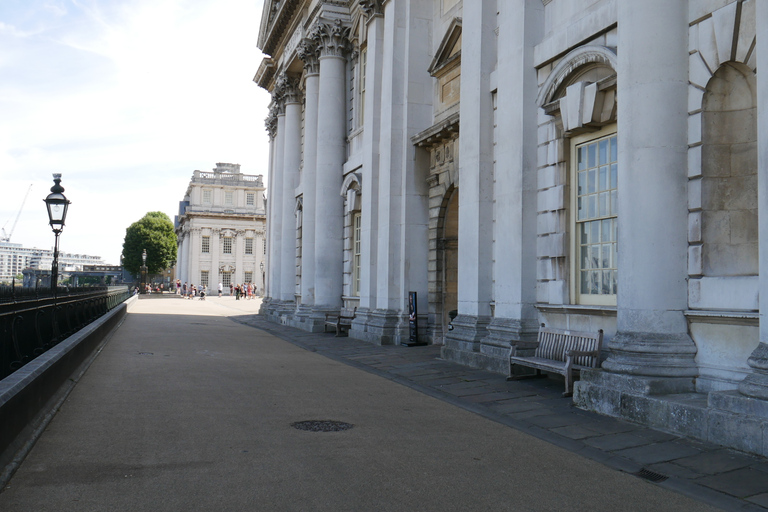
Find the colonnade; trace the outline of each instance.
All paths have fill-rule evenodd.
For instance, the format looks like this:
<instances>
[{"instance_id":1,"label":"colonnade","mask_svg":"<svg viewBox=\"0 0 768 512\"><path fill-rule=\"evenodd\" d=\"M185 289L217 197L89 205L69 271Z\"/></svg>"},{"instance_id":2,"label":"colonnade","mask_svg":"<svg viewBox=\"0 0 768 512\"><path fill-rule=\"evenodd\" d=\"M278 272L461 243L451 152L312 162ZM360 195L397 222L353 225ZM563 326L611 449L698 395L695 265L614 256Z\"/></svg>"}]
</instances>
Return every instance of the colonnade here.
<instances>
[{"instance_id":1,"label":"colonnade","mask_svg":"<svg viewBox=\"0 0 768 512\"><path fill-rule=\"evenodd\" d=\"M295 313L304 321L321 326L325 313L341 308L342 287L343 211L339 193L346 154L346 59L349 48L347 37L349 28L337 22L319 22L298 49L305 66L303 96L299 76L283 73L278 77L273 93L273 110L267 124L275 126L271 134L271 195L268 206L269 257L266 308L275 314ZM304 223L302 229L301 282L297 289L296 237L295 210L302 207ZM302 100L304 104L303 137L304 148L302 152Z\"/></svg>"}]
</instances>

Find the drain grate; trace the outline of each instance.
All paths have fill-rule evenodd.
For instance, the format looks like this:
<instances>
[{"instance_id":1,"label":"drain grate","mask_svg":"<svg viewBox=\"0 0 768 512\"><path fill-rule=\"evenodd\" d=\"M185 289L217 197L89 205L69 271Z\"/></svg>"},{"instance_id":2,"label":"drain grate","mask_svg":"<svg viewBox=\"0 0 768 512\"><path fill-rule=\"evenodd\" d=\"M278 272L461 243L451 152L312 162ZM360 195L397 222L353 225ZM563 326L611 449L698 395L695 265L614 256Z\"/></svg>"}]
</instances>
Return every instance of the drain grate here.
<instances>
[{"instance_id":1,"label":"drain grate","mask_svg":"<svg viewBox=\"0 0 768 512\"><path fill-rule=\"evenodd\" d=\"M354 425L340 421L326 420L306 420L308 421L295 422L290 425L293 427L300 430L314 432L334 432L343 431L351 429Z\"/></svg>"},{"instance_id":2,"label":"drain grate","mask_svg":"<svg viewBox=\"0 0 768 512\"><path fill-rule=\"evenodd\" d=\"M155 355L151 352L138 352L138 355L149 356Z\"/></svg>"},{"instance_id":3,"label":"drain grate","mask_svg":"<svg viewBox=\"0 0 768 512\"><path fill-rule=\"evenodd\" d=\"M637 472L633 473L634 475L647 480L654 482L662 482L668 479L668 476L648 470L644 468Z\"/></svg>"}]
</instances>

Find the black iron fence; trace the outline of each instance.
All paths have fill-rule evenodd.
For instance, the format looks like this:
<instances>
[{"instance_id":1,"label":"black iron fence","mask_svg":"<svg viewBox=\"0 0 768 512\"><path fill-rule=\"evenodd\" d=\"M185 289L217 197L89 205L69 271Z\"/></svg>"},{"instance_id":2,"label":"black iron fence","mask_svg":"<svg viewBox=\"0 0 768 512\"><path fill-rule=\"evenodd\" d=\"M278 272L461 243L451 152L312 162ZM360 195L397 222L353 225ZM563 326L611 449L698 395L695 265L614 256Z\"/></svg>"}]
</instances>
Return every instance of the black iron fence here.
<instances>
[{"instance_id":1,"label":"black iron fence","mask_svg":"<svg viewBox=\"0 0 768 512\"><path fill-rule=\"evenodd\" d=\"M47 350L126 300L130 295L129 287L123 286L117 287L91 287L69 288L59 287L55 296L50 288L40 288L0 287L0 379L4 378Z\"/></svg>"}]
</instances>

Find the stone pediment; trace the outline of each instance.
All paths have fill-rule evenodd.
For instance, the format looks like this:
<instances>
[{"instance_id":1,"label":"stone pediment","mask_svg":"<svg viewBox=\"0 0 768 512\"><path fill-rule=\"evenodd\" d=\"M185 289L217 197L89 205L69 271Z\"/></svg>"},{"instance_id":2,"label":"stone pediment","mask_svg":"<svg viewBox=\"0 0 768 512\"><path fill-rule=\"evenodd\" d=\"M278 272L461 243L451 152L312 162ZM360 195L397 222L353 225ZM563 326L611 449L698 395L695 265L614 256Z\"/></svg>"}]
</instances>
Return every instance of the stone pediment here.
<instances>
[{"instance_id":1,"label":"stone pediment","mask_svg":"<svg viewBox=\"0 0 768 512\"><path fill-rule=\"evenodd\" d=\"M452 22L445 34L428 71L432 77L439 77L443 75L460 64L461 54L462 32L462 19L457 17Z\"/></svg>"}]
</instances>

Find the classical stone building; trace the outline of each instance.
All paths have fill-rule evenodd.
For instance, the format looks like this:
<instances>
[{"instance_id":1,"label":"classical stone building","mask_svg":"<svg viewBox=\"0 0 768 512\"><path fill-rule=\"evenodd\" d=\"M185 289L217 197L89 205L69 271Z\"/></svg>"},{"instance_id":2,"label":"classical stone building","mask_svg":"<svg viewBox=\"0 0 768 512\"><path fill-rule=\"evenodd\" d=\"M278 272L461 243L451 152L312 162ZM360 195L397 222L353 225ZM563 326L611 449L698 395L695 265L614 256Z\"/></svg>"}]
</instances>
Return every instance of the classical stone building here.
<instances>
[{"instance_id":1,"label":"classical stone building","mask_svg":"<svg viewBox=\"0 0 768 512\"><path fill-rule=\"evenodd\" d=\"M248 175L240 173L240 164L218 163L210 173L195 170L175 221L178 240L178 259L176 267L177 278L190 284L205 285L210 293L215 292L220 281L227 288L225 293L229 294L229 284L253 283L260 294L264 284L262 271L266 252L264 187L261 175Z\"/></svg>"},{"instance_id":2,"label":"classical stone building","mask_svg":"<svg viewBox=\"0 0 768 512\"><path fill-rule=\"evenodd\" d=\"M606 333L603 368L583 374L573 399L581 407L768 455L768 323L760 324L759 294L768 294L768 246L758 227L768 225L768 183L768 79L756 71L768 67L768 3L755 0L485 0L481 1L441 0L266 0L258 43L265 55L254 80L274 97L267 123L271 144L267 296L263 315L308 330L319 330L326 311L358 307L349 336L377 343L399 343L408 339L408 292L417 291L421 340L443 345L444 358L505 373L510 344L536 338L538 325Z\"/></svg>"}]
</instances>

